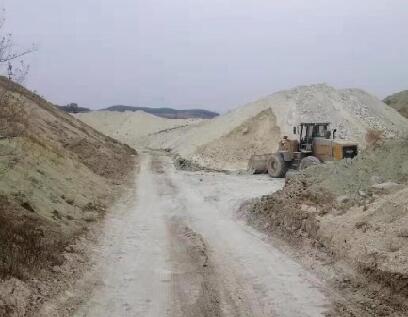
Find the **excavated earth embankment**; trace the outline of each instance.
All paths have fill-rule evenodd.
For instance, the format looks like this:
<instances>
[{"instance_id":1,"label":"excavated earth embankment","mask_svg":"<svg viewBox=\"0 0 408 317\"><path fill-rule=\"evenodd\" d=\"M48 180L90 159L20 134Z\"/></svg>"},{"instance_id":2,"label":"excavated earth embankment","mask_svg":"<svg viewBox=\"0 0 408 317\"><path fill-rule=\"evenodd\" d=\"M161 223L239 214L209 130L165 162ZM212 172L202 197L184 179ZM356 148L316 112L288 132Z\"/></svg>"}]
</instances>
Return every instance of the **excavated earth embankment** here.
<instances>
[{"instance_id":1,"label":"excavated earth embankment","mask_svg":"<svg viewBox=\"0 0 408 317\"><path fill-rule=\"evenodd\" d=\"M126 183L128 176L135 166L136 151L104 135L69 115L59 110L53 105L22 87L4 78L0 78L0 316L30 316L51 295L64 285L64 273L75 274L75 267L70 267L64 272L64 266L87 257L74 249L75 239L86 232L92 223L103 217L106 209L112 202L119 191L119 185Z\"/></svg>"},{"instance_id":2,"label":"excavated earth embankment","mask_svg":"<svg viewBox=\"0 0 408 317\"><path fill-rule=\"evenodd\" d=\"M283 190L257 200L249 207L247 217L251 224L272 234L278 234L303 251L309 250L308 256L316 251L333 269L328 276L347 299L339 307L338 316L357 316L347 308L357 305L370 316L406 316L408 309L407 301L408 295L408 208L408 164L405 159L408 154L408 140L386 142L366 151L353 161L332 163L307 169L304 173L289 179Z\"/></svg>"}]
</instances>

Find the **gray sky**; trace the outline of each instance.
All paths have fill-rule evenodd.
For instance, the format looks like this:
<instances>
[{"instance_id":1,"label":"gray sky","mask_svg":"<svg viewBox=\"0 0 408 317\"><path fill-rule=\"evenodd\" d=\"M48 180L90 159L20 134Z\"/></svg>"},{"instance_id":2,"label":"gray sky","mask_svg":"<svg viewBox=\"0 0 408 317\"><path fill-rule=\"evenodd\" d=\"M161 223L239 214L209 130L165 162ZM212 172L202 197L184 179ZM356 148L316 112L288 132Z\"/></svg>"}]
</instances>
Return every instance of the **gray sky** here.
<instances>
[{"instance_id":1,"label":"gray sky","mask_svg":"<svg viewBox=\"0 0 408 317\"><path fill-rule=\"evenodd\" d=\"M408 0L280 0L76 0L67 1L45 0L0 0L7 13L7 30L14 33L16 41L23 46L36 42L40 50L30 57L31 70L26 85L55 103L63 104L74 101L83 106L98 107L116 104L146 106L203 107L221 112L279 90L299 85L324 82L339 87L356 87L365 89L381 97L393 92L408 88Z\"/></svg>"}]
</instances>

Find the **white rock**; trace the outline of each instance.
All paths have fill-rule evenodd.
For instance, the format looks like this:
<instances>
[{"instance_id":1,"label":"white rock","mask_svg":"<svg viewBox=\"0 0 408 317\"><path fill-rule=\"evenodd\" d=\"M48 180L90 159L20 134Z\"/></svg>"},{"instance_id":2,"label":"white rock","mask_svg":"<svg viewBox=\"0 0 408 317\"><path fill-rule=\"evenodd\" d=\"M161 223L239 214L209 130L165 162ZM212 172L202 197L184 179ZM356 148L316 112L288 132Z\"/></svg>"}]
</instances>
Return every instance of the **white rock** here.
<instances>
[{"instance_id":1,"label":"white rock","mask_svg":"<svg viewBox=\"0 0 408 317\"><path fill-rule=\"evenodd\" d=\"M371 176L370 180L370 184L372 185L384 183L384 179L381 177L377 175L372 175L374 176Z\"/></svg>"},{"instance_id":2,"label":"white rock","mask_svg":"<svg viewBox=\"0 0 408 317\"><path fill-rule=\"evenodd\" d=\"M346 195L341 195L343 196L338 196L336 199L337 204L341 204L340 205L348 203L350 201L350 197Z\"/></svg>"},{"instance_id":3,"label":"white rock","mask_svg":"<svg viewBox=\"0 0 408 317\"><path fill-rule=\"evenodd\" d=\"M399 190L403 187L403 185L392 182L384 182L386 183L376 184L371 186L371 188L374 192L381 193L387 193L387 194L395 192Z\"/></svg>"}]
</instances>

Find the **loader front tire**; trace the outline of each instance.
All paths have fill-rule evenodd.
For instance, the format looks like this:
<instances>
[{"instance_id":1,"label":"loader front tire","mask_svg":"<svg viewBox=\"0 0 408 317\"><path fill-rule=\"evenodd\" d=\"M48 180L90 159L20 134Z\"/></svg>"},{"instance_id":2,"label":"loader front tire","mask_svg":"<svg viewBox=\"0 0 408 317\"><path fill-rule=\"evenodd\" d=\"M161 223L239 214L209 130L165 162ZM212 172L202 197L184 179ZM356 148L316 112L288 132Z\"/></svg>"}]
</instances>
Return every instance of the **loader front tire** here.
<instances>
[{"instance_id":1,"label":"loader front tire","mask_svg":"<svg viewBox=\"0 0 408 317\"><path fill-rule=\"evenodd\" d=\"M268 173L272 178L281 178L285 177L285 175L288 169L287 163L286 163L283 158L281 154L275 153L269 159L267 163Z\"/></svg>"}]
</instances>

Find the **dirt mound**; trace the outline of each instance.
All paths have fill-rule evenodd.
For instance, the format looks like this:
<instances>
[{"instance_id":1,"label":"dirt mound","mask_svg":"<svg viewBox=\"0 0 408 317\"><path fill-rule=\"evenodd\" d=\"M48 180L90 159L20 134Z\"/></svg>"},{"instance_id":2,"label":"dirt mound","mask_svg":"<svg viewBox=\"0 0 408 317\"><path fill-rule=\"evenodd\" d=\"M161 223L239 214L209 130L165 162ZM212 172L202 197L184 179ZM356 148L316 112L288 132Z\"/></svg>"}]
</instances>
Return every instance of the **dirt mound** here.
<instances>
[{"instance_id":1,"label":"dirt mound","mask_svg":"<svg viewBox=\"0 0 408 317\"><path fill-rule=\"evenodd\" d=\"M384 131L384 136L390 138L408 134L408 121L392 109L376 98L360 90L355 89L337 90L326 85L301 86L291 90L279 92L260 100L237 109L215 119L203 122L197 125L152 136L148 139L150 146L154 148L170 148L187 159L210 168L222 168L227 169L244 168L249 158L255 151L260 154L276 150L278 140L284 135L293 136L293 127L302 122L331 122L331 128L337 128L337 137L350 139L356 141L365 146L365 135L370 128ZM245 149L240 152L238 148Z\"/></svg>"},{"instance_id":2,"label":"dirt mound","mask_svg":"<svg viewBox=\"0 0 408 317\"><path fill-rule=\"evenodd\" d=\"M220 114L210 111L201 109L186 109L182 110L169 108L163 108L141 107L136 107L130 106L119 105L115 106L112 106L101 110L107 111L128 112L132 112L141 111L160 117L170 119L212 119Z\"/></svg>"},{"instance_id":3,"label":"dirt mound","mask_svg":"<svg viewBox=\"0 0 408 317\"><path fill-rule=\"evenodd\" d=\"M387 182L406 183L408 180L408 161L405 159L408 155L408 139L403 139L399 140L389 140L382 144L361 153L356 158L351 161L344 161L333 163L324 164L315 168L307 169L304 173L311 181L313 188L324 188L329 189L335 196L346 195L353 197L359 196L359 192L367 192L375 182Z\"/></svg>"},{"instance_id":4,"label":"dirt mound","mask_svg":"<svg viewBox=\"0 0 408 317\"><path fill-rule=\"evenodd\" d=\"M160 118L142 111L130 112L95 111L95 112L76 114L75 117L105 134L121 141L134 147L141 147L144 143L144 138L148 136L156 133L168 131L172 129L185 126L200 121L195 119L170 119Z\"/></svg>"},{"instance_id":5,"label":"dirt mound","mask_svg":"<svg viewBox=\"0 0 408 317\"><path fill-rule=\"evenodd\" d=\"M223 169L227 164L229 168L236 169L243 169L246 167L248 156L258 153L272 152L275 148L277 143L279 142L280 130L276 123L276 118L270 108L261 112L253 118L251 118L244 122L238 127L234 129L226 135L207 144L200 146L192 158L202 166L211 166L216 169ZM224 159L220 163L220 156Z\"/></svg>"},{"instance_id":6,"label":"dirt mound","mask_svg":"<svg viewBox=\"0 0 408 317\"><path fill-rule=\"evenodd\" d=\"M359 157L350 162L338 162L307 169L304 173L292 178L282 191L256 201L251 208L248 216L249 222L269 232L279 233L296 245L304 246L305 242L310 241L314 248L322 249L334 263L346 262L355 272L344 277L350 282L345 287L353 293L365 292L367 297L358 299L367 311L376 315L391 315L390 312L408 311L406 303L408 284L408 253L407 240L408 211L405 207L408 202L408 167L405 163L408 147L408 140L390 141L365 152Z\"/></svg>"},{"instance_id":7,"label":"dirt mound","mask_svg":"<svg viewBox=\"0 0 408 317\"><path fill-rule=\"evenodd\" d=\"M103 216L106 206L111 203L114 195L114 184L121 184L133 168L135 151L100 133L78 120L59 110L53 105L22 87L0 77L0 244L0 278L5 280L18 279L25 285L34 279L42 279L52 273L55 267L61 265L63 261L62 251L79 234L85 231L90 223ZM26 314L24 306L17 308L13 306L15 297L11 294L4 293L0 286L0 315L22 315ZM31 298L42 298L38 290L32 290Z\"/></svg>"}]
</instances>

